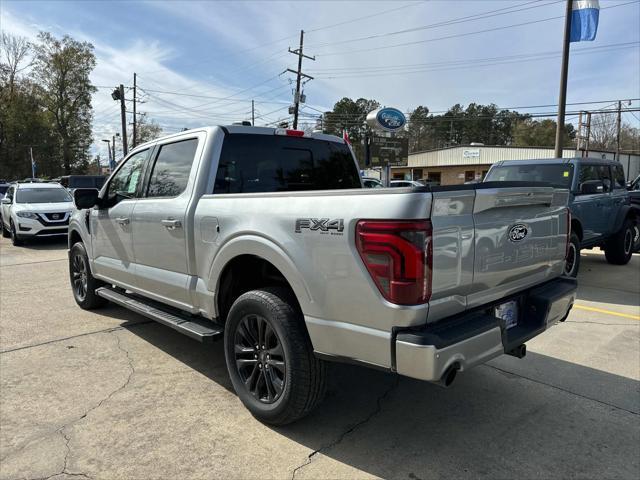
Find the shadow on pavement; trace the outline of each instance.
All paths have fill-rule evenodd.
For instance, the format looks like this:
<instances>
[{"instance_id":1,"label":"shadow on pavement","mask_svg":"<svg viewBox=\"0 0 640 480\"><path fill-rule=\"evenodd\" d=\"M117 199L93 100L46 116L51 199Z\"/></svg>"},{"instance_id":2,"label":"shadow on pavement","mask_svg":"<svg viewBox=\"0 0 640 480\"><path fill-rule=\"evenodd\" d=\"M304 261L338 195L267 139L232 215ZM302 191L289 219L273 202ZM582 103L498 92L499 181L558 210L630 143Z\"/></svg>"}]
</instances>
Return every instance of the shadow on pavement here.
<instances>
[{"instance_id":1,"label":"shadow on pavement","mask_svg":"<svg viewBox=\"0 0 640 480\"><path fill-rule=\"evenodd\" d=\"M378 477L416 480L444 477L538 478L607 477L633 478L640 469L636 447L640 441L637 415L640 410L640 382L536 353L529 353L523 361L504 356L491 363L462 374L449 390L435 385L353 365L331 364L327 398L311 415L294 424L272 430L321 454L301 468L309 478L332 477L332 472L317 464L323 456ZM207 377L229 391L233 391L226 369L222 342L203 345L159 324L125 326L129 331Z\"/></svg>"},{"instance_id":2,"label":"shadow on pavement","mask_svg":"<svg viewBox=\"0 0 640 480\"><path fill-rule=\"evenodd\" d=\"M55 237L48 237L34 238L26 239L20 248L23 248L33 250L66 250L68 247L67 240L67 236L57 236Z\"/></svg>"}]
</instances>

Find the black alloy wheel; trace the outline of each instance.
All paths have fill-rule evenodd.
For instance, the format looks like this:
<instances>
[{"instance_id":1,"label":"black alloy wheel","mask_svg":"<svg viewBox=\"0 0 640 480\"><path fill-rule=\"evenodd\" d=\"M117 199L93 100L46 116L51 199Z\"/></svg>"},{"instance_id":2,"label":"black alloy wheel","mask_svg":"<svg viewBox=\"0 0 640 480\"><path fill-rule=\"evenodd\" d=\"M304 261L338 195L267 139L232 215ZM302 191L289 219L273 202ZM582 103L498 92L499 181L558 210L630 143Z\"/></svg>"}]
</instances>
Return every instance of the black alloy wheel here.
<instances>
[{"instance_id":1,"label":"black alloy wheel","mask_svg":"<svg viewBox=\"0 0 640 480\"><path fill-rule=\"evenodd\" d=\"M87 277L88 270L85 258L80 251L76 251L73 255L71 262L70 269L72 280L72 287L76 298L81 304L86 298L88 287L88 275Z\"/></svg>"},{"instance_id":2,"label":"black alloy wheel","mask_svg":"<svg viewBox=\"0 0 640 480\"><path fill-rule=\"evenodd\" d=\"M282 344L277 334L265 317L255 314L248 314L241 319L235 333L235 363L240 378L250 393L259 401L266 404L271 404L277 401L285 388L286 378L286 360Z\"/></svg>"}]
</instances>

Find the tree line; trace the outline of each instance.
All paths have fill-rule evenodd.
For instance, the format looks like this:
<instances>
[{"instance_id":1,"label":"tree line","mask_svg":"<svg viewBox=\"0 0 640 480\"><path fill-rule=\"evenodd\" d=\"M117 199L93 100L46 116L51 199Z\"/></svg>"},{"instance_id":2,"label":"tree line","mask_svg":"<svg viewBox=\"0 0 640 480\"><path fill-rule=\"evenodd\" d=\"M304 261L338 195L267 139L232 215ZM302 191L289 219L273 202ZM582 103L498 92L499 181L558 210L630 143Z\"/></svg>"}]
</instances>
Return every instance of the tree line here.
<instances>
[{"instance_id":1,"label":"tree line","mask_svg":"<svg viewBox=\"0 0 640 480\"><path fill-rule=\"evenodd\" d=\"M551 119L538 119L528 114L512 110L499 109L495 104L484 105L472 103L465 107L459 104L454 105L444 113L432 114L427 106L418 106L408 115L406 127L398 135L407 137L409 145L409 153L474 143L499 146L520 146L553 147L555 143L556 121ZM328 133L341 136L346 130L360 159L362 152L361 142L368 130L365 121L367 114L381 105L377 100L361 98L355 100L345 97L335 103L334 108L319 119L317 127ZM593 114L590 139L590 150L616 150L615 113ZM638 129L625 124L621 130L621 151L640 151L640 133ZM563 146L576 147L577 132L572 123L565 123Z\"/></svg>"}]
</instances>

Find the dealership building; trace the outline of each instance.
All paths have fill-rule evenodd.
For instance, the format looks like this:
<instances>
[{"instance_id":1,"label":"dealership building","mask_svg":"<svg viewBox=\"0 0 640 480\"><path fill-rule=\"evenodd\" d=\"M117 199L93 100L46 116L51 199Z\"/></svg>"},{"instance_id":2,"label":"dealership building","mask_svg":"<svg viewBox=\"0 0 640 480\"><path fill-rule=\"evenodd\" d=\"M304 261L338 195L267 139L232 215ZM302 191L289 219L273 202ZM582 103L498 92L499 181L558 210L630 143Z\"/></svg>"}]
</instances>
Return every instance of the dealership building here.
<instances>
[{"instance_id":1,"label":"dealership building","mask_svg":"<svg viewBox=\"0 0 640 480\"><path fill-rule=\"evenodd\" d=\"M445 185L462 184L466 182L482 180L493 163L505 160L521 160L525 161L548 158L554 158L554 149L546 147L529 147L489 146L473 144L465 146L457 146L446 148L412 153L408 155L407 166L391 166L392 179L430 180ZM640 172L640 153L620 153L619 160L623 166L627 180L633 180ZM588 156L592 158L605 159L615 159L615 152L590 150ZM573 158L584 153L571 148L566 148L563 152L563 158Z\"/></svg>"}]
</instances>

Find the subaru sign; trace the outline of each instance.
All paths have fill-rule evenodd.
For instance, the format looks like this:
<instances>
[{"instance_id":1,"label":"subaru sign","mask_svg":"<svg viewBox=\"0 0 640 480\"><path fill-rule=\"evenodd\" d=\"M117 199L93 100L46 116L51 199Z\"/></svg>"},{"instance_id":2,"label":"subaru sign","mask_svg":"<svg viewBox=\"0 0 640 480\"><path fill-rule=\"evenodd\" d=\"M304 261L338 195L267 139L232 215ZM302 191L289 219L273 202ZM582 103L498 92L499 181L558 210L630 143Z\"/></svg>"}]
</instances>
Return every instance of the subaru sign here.
<instances>
[{"instance_id":1,"label":"subaru sign","mask_svg":"<svg viewBox=\"0 0 640 480\"><path fill-rule=\"evenodd\" d=\"M400 130L406 125L406 118L404 114L396 108L385 107L373 111L368 114L366 120L368 125L373 128L391 132L395 132Z\"/></svg>"}]
</instances>

